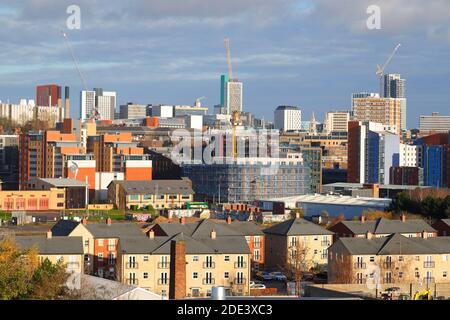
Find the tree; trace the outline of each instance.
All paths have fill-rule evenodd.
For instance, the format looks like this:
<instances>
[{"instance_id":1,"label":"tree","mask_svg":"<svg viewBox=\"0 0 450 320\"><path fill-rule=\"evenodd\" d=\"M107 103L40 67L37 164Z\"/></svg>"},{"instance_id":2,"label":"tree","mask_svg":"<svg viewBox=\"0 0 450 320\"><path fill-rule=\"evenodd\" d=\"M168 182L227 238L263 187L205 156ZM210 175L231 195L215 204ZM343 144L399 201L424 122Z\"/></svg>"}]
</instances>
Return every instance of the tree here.
<instances>
[{"instance_id":1,"label":"tree","mask_svg":"<svg viewBox=\"0 0 450 320\"><path fill-rule=\"evenodd\" d=\"M299 208L294 208L296 209L291 209L290 214L291 219L294 219L298 217L299 218L304 218L305 215L303 209Z\"/></svg>"},{"instance_id":2,"label":"tree","mask_svg":"<svg viewBox=\"0 0 450 320\"><path fill-rule=\"evenodd\" d=\"M34 272L32 280L32 291L28 298L42 300L53 300L57 299L63 295L65 291L65 284L67 280L69 275L66 271L65 267L62 263L52 264L49 259L45 259Z\"/></svg>"},{"instance_id":3,"label":"tree","mask_svg":"<svg viewBox=\"0 0 450 320\"><path fill-rule=\"evenodd\" d=\"M328 279L329 283L334 284L350 284L354 283L354 267L352 261L351 255L344 255L342 254L337 256L333 257L332 261L329 262L328 267L329 268Z\"/></svg>"}]
</instances>

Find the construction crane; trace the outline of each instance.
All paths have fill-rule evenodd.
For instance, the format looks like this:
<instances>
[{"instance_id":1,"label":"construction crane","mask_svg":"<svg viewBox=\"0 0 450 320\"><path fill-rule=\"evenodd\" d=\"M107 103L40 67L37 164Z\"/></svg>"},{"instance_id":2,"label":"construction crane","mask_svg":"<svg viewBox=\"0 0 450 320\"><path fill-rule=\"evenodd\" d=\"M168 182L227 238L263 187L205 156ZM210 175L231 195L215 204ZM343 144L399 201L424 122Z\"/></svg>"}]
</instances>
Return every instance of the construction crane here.
<instances>
[{"instance_id":1,"label":"construction crane","mask_svg":"<svg viewBox=\"0 0 450 320\"><path fill-rule=\"evenodd\" d=\"M233 79L232 65L231 58L230 40L229 38L225 38L224 41L227 55L228 73L229 79Z\"/></svg>"},{"instance_id":2,"label":"construction crane","mask_svg":"<svg viewBox=\"0 0 450 320\"><path fill-rule=\"evenodd\" d=\"M376 74L379 78L380 80L380 98L382 94L383 80L383 79L385 72L386 69L397 52L401 46L401 44L398 44L394 49L393 51L383 66L377 65L377 69Z\"/></svg>"},{"instance_id":3,"label":"construction crane","mask_svg":"<svg viewBox=\"0 0 450 320\"><path fill-rule=\"evenodd\" d=\"M83 87L85 91L88 91L88 88L86 80L82 73L80 69L72 47L69 41L67 33L61 29L61 33L64 39L68 49L71 55L74 65L81 80ZM94 107L93 114L91 119L98 120L100 116L100 115L97 108L94 102Z\"/></svg>"}]
</instances>

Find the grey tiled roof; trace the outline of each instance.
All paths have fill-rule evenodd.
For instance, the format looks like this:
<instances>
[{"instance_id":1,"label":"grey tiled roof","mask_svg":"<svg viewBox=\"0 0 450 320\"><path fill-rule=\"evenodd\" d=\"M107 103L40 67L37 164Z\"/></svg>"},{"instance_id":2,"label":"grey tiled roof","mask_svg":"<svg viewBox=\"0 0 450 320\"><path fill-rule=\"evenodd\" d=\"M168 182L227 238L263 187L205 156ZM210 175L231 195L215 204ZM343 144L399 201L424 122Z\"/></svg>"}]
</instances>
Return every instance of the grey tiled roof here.
<instances>
[{"instance_id":1,"label":"grey tiled roof","mask_svg":"<svg viewBox=\"0 0 450 320\"><path fill-rule=\"evenodd\" d=\"M318 225L300 218L292 219L279 223L268 228L263 231L267 234L288 235L333 235L332 232Z\"/></svg>"},{"instance_id":2,"label":"grey tiled roof","mask_svg":"<svg viewBox=\"0 0 450 320\"><path fill-rule=\"evenodd\" d=\"M39 180L54 186L57 187L86 187L86 183L75 179L63 178L36 178L37 182Z\"/></svg>"},{"instance_id":3,"label":"grey tiled roof","mask_svg":"<svg viewBox=\"0 0 450 320\"><path fill-rule=\"evenodd\" d=\"M171 240L183 240L186 245L186 254L215 254L219 253L228 254L249 254L250 250L244 238L240 236L236 237L231 237L211 239L195 239L182 233L181 233L168 237L142 238L122 238L120 244L120 249L122 253L139 254L170 254Z\"/></svg>"},{"instance_id":4,"label":"grey tiled roof","mask_svg":"<svg viewBox=\"0 0 450 320\"><path fill-rule=\"evenodd\" d=\"M384 218L380 218L376 220L367 221L363 222L359 221L341 221L342 224L355 234L364 234L368 232L375 234L382 234L405 233L419 233L424 231L427 232L436 232L436 230L423 220L419 219L411 220L407 220L403 222L400 220L392 220Z\"/></svg>"},{"instance_id":5,"label":"grey tiled roof","mask_svg":"<svg viewBox=\"0 0 450 320\"><path fill-rule=\"evenodd\" d=\"M127 194L186 194L186 195L194 193L191 184L190 180L183 179L181 180L156 180L122 181L113 181L112 183L121 185L124 190Z\"/></svg>"},{"instance_id":6,"label":"grey tiled roof","mask_svg":"<svg viewBox=\"0 0 450 320\"><path fill-rule=\"evenodd\" d=\"M239 222L235 221L230 224L212 221L213 220L205 219L200 221L183 224L177 222L175 223L161 223L157 225L169 236L172 236L179 233L182 233L188 236L199 239L202 238L209 238L213 229L216 232L217 236L240 236L263 235L264 234L259 226L252 222Z\"/></svg>"},{"instance_id":7,"label":"grey tiled roof","mask_svg":"<svg viewBox=\"0 0 450 320\"><path fill-rule=\"evenodd\" d=\"M104 222L102 223L87 223L85 226L92 235L96 238L113 238L132 237L136 237L140 236L144 237L145 235L138 225L131 223L125 223L113 222L110 226Z\"/></svg>"},{"instance_id":8,"label":"grey tiled roof","mask_svg":"<svg viewBox=\"0 0 450 320\"><path fill-rule=\"evenodd\" d=\"M15 241L21 249L26 250L36 247L39 254L84 254L83 248L82 237L56 237L48 239L49 238L38 236L19 236L15 238Z\"/></svg>"},{"instance_id":9,"label":"grey tiled roof","mask_svg":"<svg viewBox=\"0 0 450 320\"><path fill-rule=\"evenodd\" d=\"M69 236L69 235L79 224L80 223L72 220L59 220L51 229L53 236Z\"/></svg>"},{"instance_id":10,"label":"grey tiled roof","mask_svg":"<svg viewBox=\"0 0 450 320\"><path fill-rule=\"evenodd\" d=\"M411 238L403 236L400 234L393 234L386 237L369 239L365 238L340 238L331 246L329 250L332 251L334 246L338 246L340 242L352 255L379 255L426 254L431 254L450 253L450 237L437 237L425 239L419 237Z\"/></svg>"}]
</instances>

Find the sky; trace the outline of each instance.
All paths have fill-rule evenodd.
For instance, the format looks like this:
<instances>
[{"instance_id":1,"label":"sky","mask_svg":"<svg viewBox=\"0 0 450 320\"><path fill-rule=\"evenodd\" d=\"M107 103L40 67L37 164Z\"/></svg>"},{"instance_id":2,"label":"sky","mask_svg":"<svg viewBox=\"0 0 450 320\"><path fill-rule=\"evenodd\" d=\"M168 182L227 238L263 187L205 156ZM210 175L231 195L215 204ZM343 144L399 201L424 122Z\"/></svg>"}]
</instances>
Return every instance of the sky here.
<instances>
[{"instance_id":1,"label":"sky","mask_svg":"<svg viewBox=\"0 0 450 320\"><path fill-rule=\"evenodd\" d=\"M313 111L319 121L328 110L350 110L352 92L379 92L379 82L375 74L377 64L382 65L399 42L402 46L387 69L386 73L400 73L407 82L408 114L408 128L418 127L418 116L435 111L450 115L450 0L178 0L114 1L100 0L0 0L0 100L17 103L20 98L35 99L35 85L54 83L71 87L71 112L73 117L79 117L79 92L83 87L61 33L65 30L89 89L101 87L109 91L117 91L118 105L130 102L146 104L193 104L197 97L207 96L203 103L211 108L220 101L220 75L228 72L223 38L230 38L234 76L244 83L244 110L254 113L258 117L272 121L274 109L280 105L295 105L302 109L304 120L309 120ZM369 30L366 24L368 18L367 7L376 4L381 10L381 29ZM78 5L81 13L80 29L68 30L66 22L70 15L66 10L69 5Z\"/></svg>"}]
</instances>

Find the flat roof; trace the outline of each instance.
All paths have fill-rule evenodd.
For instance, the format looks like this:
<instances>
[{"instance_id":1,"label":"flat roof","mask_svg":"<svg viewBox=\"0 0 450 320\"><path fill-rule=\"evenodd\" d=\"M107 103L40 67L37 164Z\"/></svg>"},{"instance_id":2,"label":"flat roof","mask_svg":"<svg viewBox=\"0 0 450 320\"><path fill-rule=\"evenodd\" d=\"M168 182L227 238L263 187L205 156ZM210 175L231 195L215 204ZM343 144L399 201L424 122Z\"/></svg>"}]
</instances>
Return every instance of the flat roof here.
<instances>
[{"instance_id":1,"label":"flat roof","mask_svg":"<svg viewBox=\"0 0 450 320\"><path fill-rule=\"evenodd\" d=\"M418 188L424 189L431 188L430 186L421 186L401 185L387 185L381 184L379 185L380 189L401 190L414 190ZM338 182L336 183L326 184L322 186L325 187L333 187L350 188L359 189L363 188L364 184L358 183L352 183Z\"/></svg>"},{"instance_id":2,"label":"flat roof","mask_svg":"<svg viewBox=\"0 0 450 320\"><path fill-rule=\"evenodd\" d=\"M326 195L312 194L310 195L302 195L289 197L279 198L263 199L257 201L276 202L283 202L292 204L301 203L316 203L332 205L366 206L379 207L384 208L392 203L391 199L378 198L360 197L342 196Z\"/></svg>"},{"instance_id":3,"label":"flat roof","mask_svg":"<svg viewBox=\"0 0 450 320\"><path fill-rule=\"evenodd\" d=\"M37 181L42 181L46 183L50 184L56 187L86 187L86 183L75 179L61 178L36 178Z\"/></svg>"}]
</instances>

